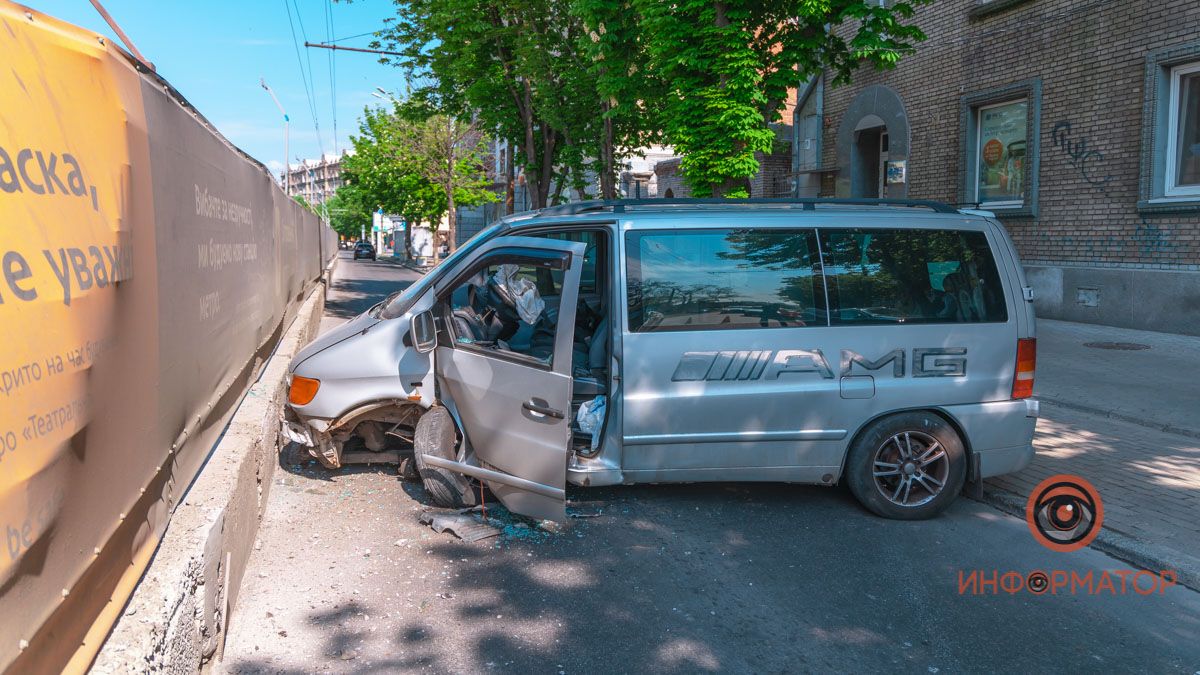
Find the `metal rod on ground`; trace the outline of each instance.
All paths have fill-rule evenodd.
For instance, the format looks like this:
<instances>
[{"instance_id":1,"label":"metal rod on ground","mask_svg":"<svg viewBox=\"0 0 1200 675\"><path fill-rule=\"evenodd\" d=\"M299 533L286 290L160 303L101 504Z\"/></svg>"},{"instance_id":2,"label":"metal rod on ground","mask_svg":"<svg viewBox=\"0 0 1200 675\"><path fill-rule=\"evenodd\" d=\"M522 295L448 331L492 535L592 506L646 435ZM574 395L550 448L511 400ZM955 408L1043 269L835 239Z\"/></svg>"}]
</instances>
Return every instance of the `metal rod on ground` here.
<instances>
[{"instance_id":1,"label":"metal rod on ground","mask_svg":"<svg viewBox=\"0 0 1200 675\"><path fill-rule=\"evenodd\" d=\"M151 71L155 71L155 67L136 47L130 39L101 4L98 0L90 0L92 5L122 41L136 59Z\"/></svg>"}]
</instances>

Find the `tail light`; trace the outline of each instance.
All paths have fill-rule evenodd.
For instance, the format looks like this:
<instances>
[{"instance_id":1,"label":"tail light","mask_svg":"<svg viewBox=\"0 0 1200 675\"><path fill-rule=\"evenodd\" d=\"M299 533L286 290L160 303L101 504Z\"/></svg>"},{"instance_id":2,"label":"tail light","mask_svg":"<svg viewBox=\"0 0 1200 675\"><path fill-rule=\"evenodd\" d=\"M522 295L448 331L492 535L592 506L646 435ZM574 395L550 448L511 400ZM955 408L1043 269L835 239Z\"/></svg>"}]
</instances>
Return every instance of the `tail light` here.
<instances>
[{"instance_id":1,"label":"tail light","mask_svg":"<svg viewBox=\"0 0 1200 675\"><path fill-rule=\"evenodd\" d=\"M319 380L307 378L299 376L293 376L289 390L289 402L295 405L305 405L309 403L314 399L320 384Z\"/></svg>"},{"instance_id":2,"label":"tail light","mask_svg":"<svg viewBox=\"0 0 1200 675\"><path fill-rule=\"evenodd\" d=\"M1012 399L1030 398L1033 392L1036 363L1036 339L1032 338L1018 339L1016 362L1016 369L1012 389Z\"/></svg>"}]
</instances>

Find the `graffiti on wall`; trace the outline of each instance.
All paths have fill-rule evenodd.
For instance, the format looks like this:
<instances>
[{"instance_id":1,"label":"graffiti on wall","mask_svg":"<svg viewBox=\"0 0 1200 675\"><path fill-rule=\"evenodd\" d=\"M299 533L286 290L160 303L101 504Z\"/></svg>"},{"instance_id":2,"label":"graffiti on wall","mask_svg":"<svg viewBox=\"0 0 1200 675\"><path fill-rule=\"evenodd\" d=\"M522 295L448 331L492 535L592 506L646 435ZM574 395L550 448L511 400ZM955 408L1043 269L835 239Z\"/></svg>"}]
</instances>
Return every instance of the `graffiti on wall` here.
<instances>
[{"instance_id":1,"label":"graffiti on wall","mask_svg":"<svg viewBox=\"0 0 1200 675\"><path fill-rule=\"evenodd\" d=\"M1164 254L1173 252L1179 245L1171 240L1172 238L1170 230L1151 223L1142 217L1140 225L1136 228L1133 239L1142 255Z\"/></svg>"},{"instance_id":2,"label":"graffiti on wall","mask_svg":"<svg viewBox=\"0 0 1200 675\"><path fill-rule=\"evenodd\" d=\"M1107 259L1111 256L1119 258L1139 258L1144 262L1158 262L1163 263L1186 262L1180 258L1185 255L1184 245L1176 239L1171 227L1158 225L1143 218L1132 234L1088 234L1077 232L1069 234L1057 233L1053 230L1041 229L1015 238L1031 251L1048 251L1063 248L1076 250L1086 259Z\"/></svg>"},{"instance_id":3,"label":"graffiti on wall","mask_svg":"<svg viewBox=\"0 0 1200 675\"><path fill-rule=\"evenodd\" d=\"M1104 158L1103 153L1089 146L1089 137L1075 137L1071 135L1072 127L1071 122L1063 120L1056 123L1052 129L1051 134L1053 145L1066 155L1071 164L1088 184L1104 192L1107 184L1114 178L1110 175L1102 175Z\"/></svg>"}]
</instances>

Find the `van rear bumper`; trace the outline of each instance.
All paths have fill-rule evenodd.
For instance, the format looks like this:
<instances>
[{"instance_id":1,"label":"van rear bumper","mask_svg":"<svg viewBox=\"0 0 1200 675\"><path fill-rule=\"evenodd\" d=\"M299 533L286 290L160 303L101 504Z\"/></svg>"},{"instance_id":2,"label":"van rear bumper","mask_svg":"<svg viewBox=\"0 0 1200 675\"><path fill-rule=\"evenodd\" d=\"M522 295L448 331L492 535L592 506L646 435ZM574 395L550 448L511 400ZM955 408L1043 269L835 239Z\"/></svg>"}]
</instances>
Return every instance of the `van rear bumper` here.
<instances>
[{"instance_id":1,"label":"van rear bumper","mask_svg":"<svg viewBox=\"0 0 1200 675\"><path fill-rule=\"evenodd\" d=\"M1035 398L967 405L947 406L943 408L962 428L972 455L972 479L976 480L1018 471L1026 467L1033 459L1034 451L1032 443L1039 411L1039 403Z\"/></svg>"}]
</instances>

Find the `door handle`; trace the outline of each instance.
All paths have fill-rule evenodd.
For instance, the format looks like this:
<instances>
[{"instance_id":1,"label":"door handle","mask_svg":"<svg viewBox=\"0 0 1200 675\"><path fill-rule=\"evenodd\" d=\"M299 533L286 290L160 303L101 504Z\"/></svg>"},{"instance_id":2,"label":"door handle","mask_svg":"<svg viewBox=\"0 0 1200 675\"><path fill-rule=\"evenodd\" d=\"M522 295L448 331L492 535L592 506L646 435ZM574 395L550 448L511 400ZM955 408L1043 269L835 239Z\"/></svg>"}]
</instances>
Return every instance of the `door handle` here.
<instances>
[{"instance_id":1,"label":"door handle","mask_svg":"<svg viewBox=\"0 0 1200 675\"><path fill-rule=\"evenodd\" d=\"M523 403L523 408L527 410L558 419L564 419L565 415L562 411L549 407L544 401L534 398Z\"/></svg>"}]
</instances>

